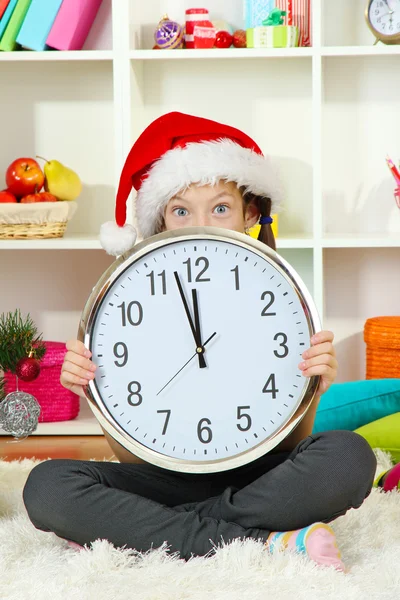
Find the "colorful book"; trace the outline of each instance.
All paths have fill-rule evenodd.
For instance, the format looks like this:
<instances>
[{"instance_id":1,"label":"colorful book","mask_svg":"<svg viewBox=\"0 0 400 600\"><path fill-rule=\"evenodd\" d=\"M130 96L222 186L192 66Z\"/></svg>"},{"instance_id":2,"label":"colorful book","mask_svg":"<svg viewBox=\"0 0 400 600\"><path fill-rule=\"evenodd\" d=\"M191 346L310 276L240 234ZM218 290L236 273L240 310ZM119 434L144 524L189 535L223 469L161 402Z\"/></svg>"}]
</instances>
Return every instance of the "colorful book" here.
<instances>
[{"instance_id":1,"label":"colorful book","mask_svg":"<svg viewBox=\"0 0 400 600\"><path fill-rule=\"evenodd\" d=\"M1 19L9 3L9 0L0 0L0 19Z\"/></svg>"},{"instance_id":2,"label":"colorful book","mask_svg":"<svg viewBox=\"0 0 400 600\"><path fill-rule=\"evenodd\" d=\"M60 50L81 50L89 32L101 4L102 0L64 0L52 27L46 42L50 47Z\"/></svg>"},{"instance_id":3,"label":"colorful book","mask_svg":"<svg viewBox=\"0 0 400 600\"><path fill-rule=\"evenodd\" d=\"M62 3L62 0L32 0L30 6L16 40L18 44L30 50L41 51L45 50L47 38Z\"/></svg>"},{"instance_id":4,"label":"colorful book","mask_svg":"<svg viewBox=\"0 0 400 600\"><path fill-rule=\"evenodd\" d=\"M5 30L6 29L18 0L10 0L4 13L0 21L0 40Z\"/></svg>"},{"instance_id":5,"label":"colorful book","mask_svg":"<svg viewBox=\"0 0 400 600\"><path fill-rule=\"evenodd\" d=\"M15 49L16 45L16 39L30 4L31 0L18 0L11 17L5 30L0 42L0 51L11 51Z\"/></svg>"}]
</instances>

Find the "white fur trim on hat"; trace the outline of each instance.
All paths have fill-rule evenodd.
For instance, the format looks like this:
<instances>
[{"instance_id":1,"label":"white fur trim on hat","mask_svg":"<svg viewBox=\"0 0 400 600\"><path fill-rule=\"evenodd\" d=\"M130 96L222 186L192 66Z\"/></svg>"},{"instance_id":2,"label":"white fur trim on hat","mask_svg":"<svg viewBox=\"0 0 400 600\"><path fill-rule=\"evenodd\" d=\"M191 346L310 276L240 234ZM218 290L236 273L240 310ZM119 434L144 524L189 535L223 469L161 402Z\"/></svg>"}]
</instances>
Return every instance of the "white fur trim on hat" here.
<instances>
[{"instance_id":1,"label":"white fur trim on hat","mask_svg":"<svg viewBox=\"0 0 400 600\"><path fill-rule=\"evenodd\" d=\"M251 192L256 195L272 198L272 212L276 211L281 201L282 193L280 182L269 158L261 155L252 150L243 147L228 138L215 141L207 141L187 144L184 148L178 147L166 152L150 169L138 192L136 202L136 214L140 231L144 238L155 234L162 221L164 209L170 199L194 183L200 185L216 185L221 179L230 182L236 182L239 187L244 186L247 192Z\"/></svg>"},{"instance_id":2,"label":"white fur trim on hat","mask_svg":"<svg viewBox=\"0 0 400 600\"><path fill-rule=\"evenodd\" d=\"M137 235L136 229L132 225L126 224L122 227L119 227L115 222L111 221L101 225L100 232L100 243L107 253L114 256L119 256L131 249L135 243Z\"/></svg>"}]
</instances>

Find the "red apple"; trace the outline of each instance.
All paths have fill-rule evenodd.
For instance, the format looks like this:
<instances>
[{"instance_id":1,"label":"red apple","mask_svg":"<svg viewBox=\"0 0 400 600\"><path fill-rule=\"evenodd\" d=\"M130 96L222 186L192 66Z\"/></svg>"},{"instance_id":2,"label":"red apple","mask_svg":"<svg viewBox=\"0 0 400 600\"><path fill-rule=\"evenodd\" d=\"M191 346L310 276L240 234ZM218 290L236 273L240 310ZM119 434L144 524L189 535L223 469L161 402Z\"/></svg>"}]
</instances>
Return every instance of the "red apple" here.
<instances>
[{"instance_id":1,"label":"red apple","mask_svg":"<svg viewBox=\"0 0 400 600\"><path fill-rule=\"evenodd\" d=\"M6 182L9 191L17 197L21 197L40 191L44 183L44 174L36 160L29 158L19 158L12 162L9 166L6 172Z\"/></svg>"},{"instance_id":2,"label":"red apple","mask_svg":"<svg viewBox=\"0 0 400 600\"><path fill-rule=\"evenodd\" d=\"M55 202L59 200L52 194L47 192L41 192L39 193L29 194L23 197L20 201L20 203L28 203L49 202Z\"/></svg>"},{"instance_id":3,"label":"red apple","mask_svg":"<svg viewBox=\"0 0 400 600\"><path fill-rule=\"evenodd\" d=\"M17 201L17 199L13 194L6 190L2 190L4 191L0 191L0 203L16 203Z\"/></svg>"},{"instance_id":4,"label":"red apple","mask_svg":"<svg viewBox=\"0 0 400 600\"><path fill-rule=\"evenodd\" d=\"M57 202L58 200L58 198L54 195L49 192L39 192L41 193L37 194L40 198L39 202Z\"/></svg>"}]
</instances>

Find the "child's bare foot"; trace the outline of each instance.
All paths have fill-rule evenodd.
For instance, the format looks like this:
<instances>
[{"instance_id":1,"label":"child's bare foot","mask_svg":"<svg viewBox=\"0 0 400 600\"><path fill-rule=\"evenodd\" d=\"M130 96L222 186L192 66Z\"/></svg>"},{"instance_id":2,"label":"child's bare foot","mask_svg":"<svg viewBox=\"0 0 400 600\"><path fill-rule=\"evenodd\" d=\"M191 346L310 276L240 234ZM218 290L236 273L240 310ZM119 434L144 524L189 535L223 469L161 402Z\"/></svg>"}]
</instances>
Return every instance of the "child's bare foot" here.
<instances>
[{"instance_id":1,"label":"child's bare foot","mask_svg":"<svg viewBox=\"0 0 400 600\"><path fill-rule=\"evenodd\" d=\"M266 543L267 548L272 552L288 549L293 549L306 554L316 563L325 566L334 566L336 570L345 571L345 567L341 559L341 555L336 542L335 534L330 526L322 522L318 522L304 528L287 532L271 532Z\"/></svg>"}]
</instances>

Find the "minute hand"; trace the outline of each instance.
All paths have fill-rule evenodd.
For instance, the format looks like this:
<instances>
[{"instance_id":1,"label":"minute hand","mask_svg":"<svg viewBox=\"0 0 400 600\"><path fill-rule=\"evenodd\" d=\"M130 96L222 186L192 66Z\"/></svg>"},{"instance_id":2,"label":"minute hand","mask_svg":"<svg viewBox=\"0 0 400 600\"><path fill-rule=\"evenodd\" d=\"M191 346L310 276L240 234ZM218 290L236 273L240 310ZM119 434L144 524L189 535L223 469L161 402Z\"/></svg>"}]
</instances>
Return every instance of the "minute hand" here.
<instances>
[{"instance_id":1,"label":"minute hand","mask_svg":"<svg viewBox=\"0 0 400 600\"><path fill-rule=\"evenodd\" d=\"M188 321L196 344L196 351L198 355L199 359L199 364L200 368L205 368L206 364L203 353L204 353L204 348L201 343L200 335L194 324L192 319L187 301L177 271L175 271L174 274L180 294L185 310Z\"/></svg>"}]
</instances>

